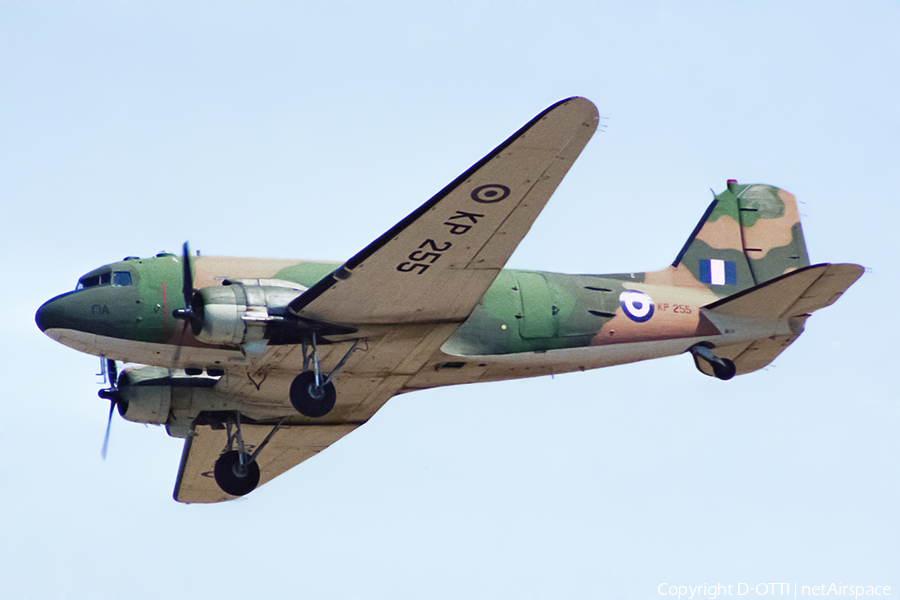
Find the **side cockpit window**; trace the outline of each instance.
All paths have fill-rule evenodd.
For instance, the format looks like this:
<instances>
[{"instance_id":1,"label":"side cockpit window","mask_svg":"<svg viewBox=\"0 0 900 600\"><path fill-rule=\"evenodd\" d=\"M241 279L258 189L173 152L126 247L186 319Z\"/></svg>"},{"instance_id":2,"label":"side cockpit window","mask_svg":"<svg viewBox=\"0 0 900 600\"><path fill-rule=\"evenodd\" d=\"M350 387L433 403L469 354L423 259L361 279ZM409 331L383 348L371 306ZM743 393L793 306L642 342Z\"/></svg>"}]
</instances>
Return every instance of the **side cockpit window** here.
<instances>
[{"instance_id":1,"label":"side cockpit window","mask_svg":"<svg viewBox=\"0 0 900 600\"><path fill-rule=\"evenodd\" d=\"M100 275L93 275L87 276L81 278L76 286L76 290L91 288L100 285Z\"/></svg>"},{"instance_id":2,"label":"side cockpit window","mask_svg":"<svg viewBox=\"0 0 900 600\"><path fill-rule=\"evenodd\" d=\"M129 271L116 271L114 272L109 271L96 274L87 275L79 279L76 290L86 289L95 287L112 285L117 286L128 286L132 285L132 273Z\"/></svg>"},{"instance_id":3,"label":"side cockpit window","mask_svg":"<svg viewBox=\"0 0 900 600\"><path fill-rule=\"evenodd\" d=\"M112 284L118 286L128 286L132 285L132 276L131 272L127 271L116 271L113 273L113 277Z\"/></svg>"}]
</instances>

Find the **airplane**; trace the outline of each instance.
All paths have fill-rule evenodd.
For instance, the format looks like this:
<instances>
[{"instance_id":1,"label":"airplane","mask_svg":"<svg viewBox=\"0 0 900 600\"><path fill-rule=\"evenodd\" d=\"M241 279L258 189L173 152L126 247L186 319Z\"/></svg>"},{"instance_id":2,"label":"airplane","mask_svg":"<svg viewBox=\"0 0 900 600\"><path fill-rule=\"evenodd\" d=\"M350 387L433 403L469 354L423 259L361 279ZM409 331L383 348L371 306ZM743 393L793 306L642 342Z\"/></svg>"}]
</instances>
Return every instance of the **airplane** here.
<instances>
[{"instance_id":1,"label":"airplane","mask_svg":"<svg viewBox=\"0 0 900 600\"><path fill-rule=\"evenodd\" d=\"M688 353L701 373L724 381L765 367L799 337L810 314L835 302L864 272L855 264L810 263L794 195L774 186L730 181L711 203L672 264L658 271L601 275L574 275L503 268L598 126L597 108L587 98L571 97L549 107L417 209L344 263L192 256L186 242L180 255L161 253L148 258L129 257L91 271L79 279L76 289L49 300L36 313L36 324L49 337L76 350L100 357L109 385L98 393L111 403L103 456L114 409L131 422L164 425L169 436L185 439L173 497L183 503L212 503L239 498L331 445L367 421L394 395L442 386L559 374ZM137 364L119 373L117 362Z\"/></svg>"}]
</instances>

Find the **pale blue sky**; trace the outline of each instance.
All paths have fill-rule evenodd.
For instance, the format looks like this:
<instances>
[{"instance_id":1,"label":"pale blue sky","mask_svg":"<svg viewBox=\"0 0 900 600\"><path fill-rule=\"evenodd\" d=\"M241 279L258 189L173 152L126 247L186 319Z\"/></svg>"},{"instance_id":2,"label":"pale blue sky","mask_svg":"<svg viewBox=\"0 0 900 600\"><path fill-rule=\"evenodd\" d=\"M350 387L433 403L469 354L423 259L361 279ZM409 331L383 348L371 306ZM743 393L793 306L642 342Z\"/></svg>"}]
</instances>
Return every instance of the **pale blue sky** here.
<instances>
[{"instance_id":1,"label":"pale blue sky","mask_svg":"<svg viewBox=\"0 0 900 600\"><path fill-rule=\"evenodd\" d=\"M312 7L290 2L5 2L0 3L0 267L5 279L2 356L7 384L0 421L0 598L216 598L456 599L657 598L658 584L769 583L889 585L900 595L897 351L900 211L893 192L900 152L900 6L895 2L555 2L335 3ZM98 360L53 343L33 325L35 308L100 264L190 244L206 254L345 260L424 201L545 107L573 94L596 102L607 128L596 135L512 259L510 267L594 273L657 269L671 262L710 200L728 178L777 185L797 194L813 262L857 262L871 269L838 303L811 318L804 336L768 369L724 383L699 375L688 356L559 377L433 390L393 399L371 422L332 448L240 501L214 506L183 506L170 499L182 446L161 429L115 420L108 461L99 458L108 404L96 397Z\"/></svg>"}]
</instances>

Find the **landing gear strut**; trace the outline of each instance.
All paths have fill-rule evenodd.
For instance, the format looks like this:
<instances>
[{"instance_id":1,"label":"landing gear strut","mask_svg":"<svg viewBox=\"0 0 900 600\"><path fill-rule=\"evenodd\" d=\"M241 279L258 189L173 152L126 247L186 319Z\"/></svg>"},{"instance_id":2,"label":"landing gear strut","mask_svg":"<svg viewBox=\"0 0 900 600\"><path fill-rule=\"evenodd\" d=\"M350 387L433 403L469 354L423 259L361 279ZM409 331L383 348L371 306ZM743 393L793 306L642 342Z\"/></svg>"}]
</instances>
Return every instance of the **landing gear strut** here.
<instances>
[{"instance_id":1,"label":"landing gear strut","mask_svg":"<svg viewBox=\"0 0 900 600\"><path fill-rule=\"evenodd\" d=\"M708 347L701 345L697 345L689 348L697 367L702 373L709 375L700 365L701 360L711 367L713 372L712 376L722 380L728 380L734 377L737 369L733 361L715 355Z\"/></svg>"},{"instance_id":2,"label":"landing gear strut","mask_svg":"<svg viewBox=\"0 0 900 600\"><path fill-rule=\"evenodd\" d=\"M305 416L313 418L323 417L331 411L335 404L336 398L336 391L332 380L335 375L344 365L351 355L358 347L361 339L357 339L337 365L327 376L321 372L320 367L315 332L311 337L311 351L309 355L307 344L303 343L303 372L294 379L290 387L289 395L292 404L296 410Z\"/></svg>"},{"instance_id":3,"label":"landing gear strut","mask_svg":"<svg viewBox=\"0 0 900 600\"><path fill-rule=\"evenodd\" d=\"M256 459L260 452L264 448L281 425L284 420L279 421L263 441L252 454L246 452L240 424L240 412L235 412L233 416L229 415L226 421L228 441L223 452L215 463L213 472L216 483L226 493L235 496L242 496L254 490L258 485L260 478L260 469ZM232 426L236 430L232 434ZM237 449L233 449L236 442Z\"/></svg>"}]
</instances>

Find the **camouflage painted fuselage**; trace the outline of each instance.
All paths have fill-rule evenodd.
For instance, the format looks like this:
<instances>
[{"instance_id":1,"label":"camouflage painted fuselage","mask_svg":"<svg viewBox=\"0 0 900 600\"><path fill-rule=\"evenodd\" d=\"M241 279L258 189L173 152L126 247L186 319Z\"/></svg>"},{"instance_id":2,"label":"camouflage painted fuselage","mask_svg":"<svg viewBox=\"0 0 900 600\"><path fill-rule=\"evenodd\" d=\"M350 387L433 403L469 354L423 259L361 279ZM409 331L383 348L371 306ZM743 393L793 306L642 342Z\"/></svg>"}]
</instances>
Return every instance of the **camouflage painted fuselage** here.
<instances>
[{"instance_id":1,"label":"camouflage painted fuselage","mask_svg":"<svg viewBox=\"0 0 900 600\"><path fill-rule=\"evenodd\" d=\"M263 483L318 452L368 420L390 398L401 393L447 385L504 380L586 370L690 352L700 372L723 379L760 369L772 361L801 334L808 314L831 303L863 273L857 265L809 265L794 197L768 185L741 186L729 181L728 189L717 196L671 266L652 272L603 275L578 275L502 269L465 319L422 319L391 323L345 322L341 333L319 336L318 356L324 373L335 372L336 404L323 418L300 414L293 403L294 383L309 367L305 340L277 334L252 344L213 344L200 342L187 322L174 317L186 304L184 258L170 254L127 259L90 272L79 280L79 289L48 301L37 311L37 324L47 335L72 348L107 359L150 365L128 369L118 379L119 411L126 420L164 425L169 435L187 438L174 494L180 502L216 502L233 498L208 477L230 446L223 424L228 415L241 414L246 448L254 448L282 427L260 464ZM338 263L242 258L198 257L191 260L194 288L213 291L238 281L247 289L269 287L298 298L345 267ZM384 286L367 299L375 308L402 303L403 286ZM255 309L265 308L267 319L291 318L277 306L235 307L234 321L252 323Z\"/></svg>"},{"instance_id":2,"label":"camouflage painted fuselage","mask_svg":"<svg viewBox=\"0 0 900 600\"><path fill-rule=\"evenodd\" d=\"M772 186L729 183L728 189L718 195L671 267L655 272L605 275L574 275L503 269L467 320L441 324L447 341L405 382L404 389L523 377L593 368L681 353L701 341L718 347L773 335L792 333L788 322L757 323L752 327L730 326L721 318L713 322L702 307L809 264L793 196ZM89 272L79 281L109 281L56 297L38 312L39 326L59 341L87 353L163 367L217 369L240 365L245 368L262 359L234 347L204 345L171 312L183 307L181 258L170 253L146 259L130 259ZM336 269L338 263L260 259L200 257L193 260L196 288L221 285L224 280L281 280L308 288ZM370 341L387 335L398 326L414 338L419 330L433 330L434 323L361 327ZM117 272L129 272L131 285L113 285ZM404 294L397 288L376 301L390 302L390 294ZM285 370L298 369L294 361L287 362ZM268 352L279 352L278 346L270 346ZM378 370L364 372L377 377Z\"/></svg>"}]
</instances>

